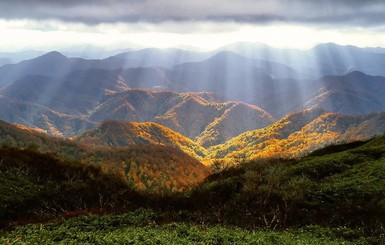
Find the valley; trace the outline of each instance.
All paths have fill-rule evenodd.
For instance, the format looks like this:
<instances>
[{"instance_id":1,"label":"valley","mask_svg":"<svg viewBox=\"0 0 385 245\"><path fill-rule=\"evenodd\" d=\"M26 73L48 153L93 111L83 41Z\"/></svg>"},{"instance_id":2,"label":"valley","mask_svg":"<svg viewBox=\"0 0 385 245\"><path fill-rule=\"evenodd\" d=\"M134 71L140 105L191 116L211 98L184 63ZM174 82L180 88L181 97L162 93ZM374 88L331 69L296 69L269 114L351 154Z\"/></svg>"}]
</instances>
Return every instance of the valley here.
<instances>
[{"instance_id":1,"label":"valley","mask_svg":"<svg viewBox=\"0 0 385 245\"><path fill-rule=\"evenodd\" d=\"M324 54L331 52L335 60L343 60L346 55L354 57L361 55L370 60L382 60L384 53L375 53L368 49L332 44L321 44L308 51L276 49L262 44L237 43L209 52L200 52L178 49L146 49L129 51L105 58L97 59L67 57L56 50L30 59L0 67L0 116L3 133L2 144L18 147L32 146L42 153L51 153L88 164L101 164L106 172L120 171L122 176L136 188L175 191L191 187L190 183L200 183L210 172L211 164L229 165L261 159L294 159L305 156L315 150L330 145L366 140L385 133L384 123L385 117L385 77L381 77L381 66L371 66L371 71L366 64L356 59L338 63L340 67L330 70L328 57ZM310 67L296 64L285 58L289 55L297 55L301 61L314 66L314 55L322 64L318 74L309 75ZM158 180L161 175L170 180L166 184ZM178 166L181 158L188 165ZM155 164L157 157L163 160Z\"/></svg>"},{"instance_id":2,"label":"valley","mask_svg":"<svg viewBox=\"0 0 385 245\"><path fill-rule=\"evenodd\" d=\"M187 1L165 0L115 0L107 1L13 0L0 3L0 244L13 245L59 244L206 245L254 244L263 245L385 245L385 2L378 0L359 1L355 0L324 1L306 0L201 0Z\"/></svg>"},{"instance_id":3,"label":"valley","mask_svg":"<svg viewBox=\"0 0 385 245\"><path fill-rule=\"evenodd\" d=\"M95 222L112 231L110 241L121 242L131 237L135 245L153 233L153 239L173 239L188 243L213 241L218 238L224 243L259 241L269 243L289 241L296 244L337 244L348 241L355 245L380 242L384 215L383 202L385 111L385 79L381 63L385 56L369 49L329 44L319 45L308 51L281 50L265 46L237 43L207 53L177 49L146 49L126 52L100 59L68 57L56 51L0 67L0 227L16 231L0 232L0 241L8 243L17 238L33 241L32 234L50 243L55 239L62 242L102 241L100 227L91 227ZM60 231L72 226L72 239ZM341 62L331 67L328 52L333 52L332 60ZM133 238L139 227L147 231L139 237ZM286 58L288 54L299 56L296 62ZM39 230L31 223L35 220L42 223ZM227 231L228 237L212 234ZM88 227L93 233L86 233L80 226ZM370 65L355 57L371 60ZM353 58L345 62L346 55Z\"/></svg>"}]
</instances>

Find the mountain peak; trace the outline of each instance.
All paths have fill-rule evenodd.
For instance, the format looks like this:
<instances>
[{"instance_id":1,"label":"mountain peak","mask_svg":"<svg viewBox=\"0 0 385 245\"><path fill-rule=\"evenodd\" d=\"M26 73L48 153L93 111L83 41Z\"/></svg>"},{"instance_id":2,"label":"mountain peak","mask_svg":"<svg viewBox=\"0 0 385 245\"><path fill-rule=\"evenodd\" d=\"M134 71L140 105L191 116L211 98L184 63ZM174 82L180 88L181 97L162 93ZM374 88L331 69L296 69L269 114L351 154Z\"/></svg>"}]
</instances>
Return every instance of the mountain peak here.
<instances>
[{"instance_id":1,"label":"mountain peak","mask_svg":"<svg viewBox=\"0 0 385 245\"><path fill-rule=\"evenodd\" d=\"M329 52L332 51L343 50L351 52L362 52L362 50L356 46L352 45L340 45L335 43L329 42L330 43L325 43L317 45L311 49L314 51L314 50L319 51L323 51L328 50Z\"/></svg>"},{"instance_id":2,"label":"mountain peak","mask_svg":"<svg viewBox=\"0 0 385 245\"><path fill-rule=\"evenodd\" d=\"M43 60L47 60L55 62L58 61L63 61L67 59L68 58L59 52L57 51L52 51L50 52L49 52L36 58L36 59Z\"/></svg>"},{"instance_id":3,"label":"mountain peak","mask_svg":"<svg viewBox=\"0 0 385 245\"><path fill-rule=\"evenodd\" d=\"M328 48L326 49L332 48L343 47L345 46L339 45L338 44L331 42L327 42L329 43L322 43L317 45L312 48L313 49L324 49Z\"/></svg>"},{"instance_id":4,"label":"mountain peak","mask_svg":"<svg viewBox=\"0 0 385 245\"><path fill-rule=\"evenodd\" d=\"M347 77L366 77L370 76L360 71L353 71L348 73L344 76Z\"/></svg>"}]
</instances>

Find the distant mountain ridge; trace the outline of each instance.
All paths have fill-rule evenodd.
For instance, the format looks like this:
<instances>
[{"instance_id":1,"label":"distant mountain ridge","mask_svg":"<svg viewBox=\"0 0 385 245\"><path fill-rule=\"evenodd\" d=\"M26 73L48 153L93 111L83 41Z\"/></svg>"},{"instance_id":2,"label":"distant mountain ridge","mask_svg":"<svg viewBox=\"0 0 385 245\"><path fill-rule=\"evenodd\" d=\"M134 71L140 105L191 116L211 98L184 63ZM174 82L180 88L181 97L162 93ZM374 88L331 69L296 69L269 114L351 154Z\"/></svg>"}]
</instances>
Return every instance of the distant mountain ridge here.
<instances>
[{"instance_id":1,"label":"distant mountain ridge","mask_svg":"<svg viewBox=\"0 0 385 245\"><path fill-rule=\"evenodd\" d=\"M43 129L49 134L64 137L74 136L94 127L103 120L139 121L151 121L164 125L198 142L205 147L223 143L227 140L246 131L265 127L275 120L293 112L298 112L308 109L320 108L335 113L356 115L385 111L385 77L367 75L361 71L368 71L364 61L356 61L360 56L380 63L370 67L380 72L382 53L350 46L341 46L334 44L322 44L308 51L288 50L279 50L263 45L254 45L246 43L227 47L212 53L203 53L173 49L147 49L127 52L99 60L89 60L78 58L69 58L57 52L51 52L33 59L0 67L0 100L2 104L0 111L0 119ZM308 62L309 54L313 60L318 56L320 68L331 73L320 78L314 79L296 66L300 64L313 66L313 62ZM340 68L336 65L335 72L325 66L332 64L330 57L341 60L343 67L354 61L354 66ZM297 54L299 63L287 63L289 58ZM342 59L348 57L354 57L349 62ZM325 73L321 72L312 74L316 77ZM341 72L350 72L340 76ZM172 57L179 57L172 62Z\"/></svg>"},{"instance_id":2,"label":"distant mountain ridge","mask_svg":"<svg viewBox=\"0 0 385 245\"><path fill-rule=\"evenodd\" d=\"M326 43L320 44L308 50L286 49L275 48L265 44L244 42L238 42L221 47L218 51L232 51L251 58L272 61L281 63L291 67L301 73L306 74L315 79L329 75L343 75L352 71L357 70L370 75L377 76L385 76L384 64L385 56L384 48L361 48L350 45L340 45L333 43Z\"/></svg>"},{"instance_id":3,"label":"distant mountain ridge","mask_svg":"<svg viewBox=\"0 0 385 245\"><path fill-rule=\"evenodd\" d=\"M84 71L90 69L97 69L112 70L134 68L139 68L162 67L167 68L179 64L191 61L196 61L203 60L209 56L209 54L173 49L145 49L137 51L131 51L123 53L103 59L95 59L69 58L56 51L52 51L32 59L25 60L15 64L7 64L0 67L0 88L5 86L19 79L29 75L38 75L50 77L53 80L60 80L66 75L76 71Z\"/></svg>"},{"instance_id":4,"label":"distant mountain ridge","mask_svg":"<svg viewBox=\"0 0 385 245\"><path fill-rule=\"evenodd\" d=\"M90 96L86 96L88 91L85 86L84 95L71 98L72 90L78 95L83 92L81 88L75 87L70 90L67 97L65 92L54 96L46 104L40 105L39 100L39 92L42 88L32 85L28 86L17 85L6 88L3 92L4 96L0 98L4 106L0 108L0 115L3 120L22 124L43 129L49 134L64 137L70 137L81 133L96 126L100 122L106 120L117 120L130 122L135 121L139 122L152 121L168 127L192 139L199 139L199 143L206 146L221 143L228 139L248 130L265 127L274 121L272 116L258 107L234 101L222 102L214 94L206 93L179 93L163 91L153 91L134 89L124 89L120 92L116 91L106 91L101 87L93 87L98 92L93 94L99 101L89 100ZM25 98L24 101L11 98ZM245 118L240 122L238 118ZM230 123L238 121L236 124Z\"/></svg>"},{"instance_id":5,"label":"distant mountain ridge","mask_svg":"<svg viewBox=\"0 0 385 245\"><path fill-rule=\"evenodd\" d=\"M354 71L343 76L325 76L316 82L320 84L313 97L305 103L305 108L309 108L320 107L332 112L346 114L367 114L369 113L385 111L385 77L377 76L370 76L358 71Z\"/></svg>"},{"instance_id":6,"label":"distant mountain ridge","mask_svg":"<svg viewBox=\"0 0 385 245\"><path fill-rule=\"evenodd\" d=\"M152 92L144 90L129 90L112 96L104 103L98 107L90 114L89 118L94 121L99 121L111 119L123 121L152 121L163 125L192 139L199 139L199 143L203 145L210 145L222 142L237 135L242 131L250 130L250 128L261 128L266 126L273 122L272 116L258 107L232 101L226 102L217 102L216 98L212 94L204 93L185 93L163 92ZM239 116L245 118L245 120L239 121L235 124L229 124L225 121L239 119ZM244 108L237 114L228 112L236 109L238 107ZM225 130L219 129L227 124Z\"/></svg>"},{"instance_id":7,"label":"distant mountain ridge","mask_svg":"<svg viewBox=\"0 0 385 245\"><path fill-rule=\"evenodd\" d=\"M247 44L241 44L226 48L243 54L220 50L210 53L200 53L175 49L147 49L122 53L102 60L89 60L78 58L68 58L58 52L51 52L33 59L0 67L0 85L3 89L0 94L14 96L15 99L35 98L34 103L38 102L55 110L52 106L62 108L67 104L72 108L72 104L82 105L80 114L101 102L104 94L108 92L121 92L127 89L137 88L157 90L169 90L179 92L214 92L221 95L225 100L234 100L256 105L277 118L282 117L289 113L313 107L318 104L333 112L359 114L385 110L382 102L360 98L361 92L353 98L343 91L345 98L340 95L341 91L331 91L332 83L328 79L341 80L354 79L355 71L381 75L382 57L385 53L373 53L365 49L349 46L340 46L333 44L320 45L309 51L287 50L280 50L267 46ZM338 97L344 103L351 100L358 104L369 103L366 107L375 107L371 111L361 107L357 112L342 108L339 102L323 102L325 96L335 101ZM26 96L21 92L32 86L40 87L38 96ZM373 80L373 76L368 75L359 81L363 95L372 83L365 84L367 80ZM356 57L349 60L352 62L362 57L371 61L372 65L366 65L365 61L349 66L343 58ZM324 67L333 64L333 68L337 60L347 67L340 68L336 67L337 71ZM314 71L300 71L310 65ZM380 72L372 72L364 67L369 67ZM338 88L346 90L347 86ZM10 93L12 86L15 92ZM56 102L60 96L62 101ZM335 56L336 60L329 59Z\"/></svg>"}]
</instances>

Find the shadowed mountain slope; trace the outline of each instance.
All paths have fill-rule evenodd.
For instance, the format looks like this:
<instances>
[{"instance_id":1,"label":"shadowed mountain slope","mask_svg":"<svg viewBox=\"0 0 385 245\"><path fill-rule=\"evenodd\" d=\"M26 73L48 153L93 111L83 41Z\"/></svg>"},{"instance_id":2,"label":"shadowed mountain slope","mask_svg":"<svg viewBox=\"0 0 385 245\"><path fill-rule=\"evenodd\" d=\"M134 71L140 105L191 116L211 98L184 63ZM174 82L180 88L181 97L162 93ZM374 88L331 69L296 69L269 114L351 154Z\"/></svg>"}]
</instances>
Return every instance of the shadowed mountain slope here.
<instances>
[{"instance_id":1,"label":"shadowed mountain slope","mask_svg":"<svg viewBox=\"0 0 385 245\"><path fill-rule=\"evenodd\" d=\"M332 112L346 114L364 114L385 111L385 77L375 76L370 76L363 73L355 71L343 76L327 76L317 81L319 87L314 94L312 99L311 99L305 103L305 108L320 107Z\"/></svg>"},{"instance_id":2,"label":"shadowed mountain slope","mask_svg":"<svg viewBox=\"0 0 385 245\"><path fill-rule=\"evenodd\" d=\"M248 58L232 52L220 52L209 58L203 60L178 64L166 69L159 67L133 67L125 69L124 56L140 59L154 51L154 56L159 55L160 62L165 60L171 54L182 52L177 50L154 50L148 49L102 60L88 60L76 58L68 58L55 51L36 58L0 68L0 76L8 85L0 90L0 96L5 105L0 110L0 119L33 127L38 127L53 135L68 137L84 132L103 120L142 121L152 121L166 126L198 142L206 147L221 143L243 132L264 127L273 122L273 118L281 118L289 113L302 111L306 109L321 108L331 112L343 114L364 114L385 111L385 77L370 76L360 72L351 72L345 75L326 76L315 80L306 78L288 66L275 62ZM163 89L182 91L196 91L180 93L164 92ZM71 123L61 123L58 118L70 118ZM18 75L7 81L8 73ZM136 90L132 88L155 89L155 91ZM335 53L340 56L340 47L335 47ZM232 101L234 99L250 104L248 105ZM186 58L199 56L185 54ZM198 91L208 91L211 93L203 93Z\"/></svg>"},{"instance_id":3,"label":"shadowed mountain slope","mask_svg":"<svg viewBox=\"0 0 385 245\"><path fill-rule=\"evenodd\" d=\"M375 76L385 76L385 54L382 48L361 48L350 45L344 46L331 43L320 44L308 50L284 49L275 48L265 44L258 43L238 42L220 48L217 52L224 51L232 51L250 58L259 59L281 63L291 67L300 73L315 79L328 75L342 75L357 70Z\"/></svg>"},{"instance_id":4,"label":"shadowed mountain slope","mask_svg":"<svg viewBox=\"0 0 385 245\"><path fill-rule=\"evenodd\" d=\"M192 139L201 136L200 144L209 145L222 143L226 140L248 130L264 127L273 122L272 116L258 107L237 102L224 102L212 93L179 93L163 91L155 91L135 89L131 89L122 81L118 71L109 71L109 75L101 70L95 69L93 74L86 72L74 72L69 79L62 83L56 83L45 77L39 76L29 76L14 83L1 91L0 98L6 106L0 108L1 119L11 122L24 124L31 127L39 127L52 135L70 137L81 133L85 130L90 129L103 120L137 121L138 122L151 121L162 124ZM79 122L70 124L59 121L59 118L68 118ZM225 123L226 120L235 121L235 117L245 118L236 124ZM207 136L213 133L205 132L206 128L212 132L216 131L211 137ZM229 114L229 109L238 112ZM221 121L213 122L222 117ZM67 127L62 126L64 123Z\"/></svg>"},{"instance_id":5,"label":"shadowed mountain slope","mask_svg":"<svg viewBox=\"0 0 385 245\"><path fill-rule=\"evenodd\" d=\"M199 143L206 146L214 144L222 143L226 140L250 129L261 128L266 126L273 122L273 117L266 112L255 106L233 101L225 102L216 102L215 95L208 93L185 93L163 92L153 92L142 90L130 90L112 96L93 111L89 118L94 121L109 120L111 119L123 121L152 121L163 125L192 139L199 139Z\"/></svg>"},{"instance_id":6,"label":"shadowed mountain slope","mask_svg":"<svg viewBox=\"0 0 385 245\"><path fill-rule=\"evenodd\" d=\"M91 121L80 115L77 116L69 114L57 112L44 106L27 102L16 101L12 99L0 96L0 119L6 121L25 125L29 127L38 128L50 135L60 137L66 137L70 135L77 135L97 125L96 123Z\"/></svg>"},{"instance_id":7,"label":"shadowed mountain slope","mask_svg":"<svg viewBox=\"0 0 385 245\"><path fill-rule=\"evenodd\" d=\"M131 68L135 71L135 68L142 68L141 76L146 76L146 68L157 67L171 67L175 65L187 62L198 61L203 60L210 57L210 53L203 53L173 49L144 49L137 51L131 51L123 53L104 59L95 59L69 58L56 51L53 51L37 57L14 64L6 64L0 68L0 88L5 86L19 79L29 75L37 75L50 77L54 80L60 80L68 74L77 71L84 71L90 69L98 69L111 70Z\"/></svg>"}]
</instances>

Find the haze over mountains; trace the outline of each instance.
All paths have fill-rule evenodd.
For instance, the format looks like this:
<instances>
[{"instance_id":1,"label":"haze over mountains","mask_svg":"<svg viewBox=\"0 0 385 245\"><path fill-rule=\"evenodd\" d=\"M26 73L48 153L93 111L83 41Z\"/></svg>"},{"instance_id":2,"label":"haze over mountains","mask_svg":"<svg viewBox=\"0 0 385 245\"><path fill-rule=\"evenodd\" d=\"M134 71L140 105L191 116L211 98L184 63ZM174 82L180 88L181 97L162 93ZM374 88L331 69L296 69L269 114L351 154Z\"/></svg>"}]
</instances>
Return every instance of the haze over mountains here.
<instances>
[{"instance_id":1,"label":"haze over mountains","mask_svg":"<svg viewBox=\"0 0 385 245\"><path fill-rule=\"evenodd\" d=\"M265 44L241 42L224 46L219 50L226 50L235 52L250 58L266 60L282 63L291 67L296 70L313 78L317 78L328 75L342 75L356 70L371 75L385 75L384 68L385 48L361 48L351 45L343 46L332 43L328 43L320 44L308 50L284 49L278 49Z\"/></svg>"},{"instance_id":2,"label":"haze over mountains","mask_svg":"<svg viewBox=\"0 0 385 245\"><path fill-rule=\"evenodd\" d=\"M170 90L178 92L217 92L227 100L236 100L259 106L277 118L281 117L293 111L299 111L305 108L304 104L318 95L314 93L326 82L323 78L331 75L343 76L356 70L371 76L384 76L385 53L366 48L359 48L352 46L339 46L335 44L321 44L308 51L290 50L280 50L265 45L245 43L236 43L212 52L198 52L175 49L148 49L126 52L100 60L90 60L79 58L68 58L57 52L51 52L36 58L11 65L0 66L0 87L4 87L17 81L33 80L33 84L37 78L27 76L36 75L43 76L38 79L50 81L52 88L47 88L47 94L52 96L52 90L60 90L62 85L67 89L82 85L91 88L91 84L104 83L104 90L109 89L113 86L119 86L123 88L137 88ZM349 109L345 111L331 110L335 112L350 113ZM92 90L87 96L93 96Z\"/></svg>"},{"instance_id":3,"label":"haze over mountains","mask_svg":"<svg viewBox=\"0 0 385 245\"><path fill-rule=\"evenodd\" d=\"M277 133L269 128L278 129L282 123L291 130L289 134L281 135L278 139L285 139L294 134L304 134L306 139L321 127L307 125L328 112L318 121L329 120L333 116L342 120L334 120L336 127L347 128L340 125L351 125L349 134L338 130L333 132L332 140L327 140L321 145L342 141L371 137L383 131L381 126L375 129L373 125L381 125L381 116L373 117L373 113L385 111L385 52L381 49L341 46L331 43L319 45L308 51L274 49L266 45L245 43L236 43L211 52L199 52L177 49L146 49L126 52L102 59L69 58L56 51L14 64L0 66L0 119L8 122L21 124L42 130L53 136L66 137L81 135L86 131L98 127L92 131L105 136L96 141L89 139L85 141L105 145L126 145L138 143L127 138L120 139L118 143L105 140L111 130L106 129L111 121L138 122L155 122L146 126L122 125L111 127L131 135L151 128L148 141L163 141L151 134L158 131L164 126L170 129L162 129L174 138L187 137L196 145L195 157L201 158L206 155L204 147L210 147L210 155L227 156L227 148L234 149L243 148L248 151L246 146L255 144L263 139L270 140ZM309 121L302 119L288 119L289 115L301 115L308 110L319 113ZM309 143L306 148L299 148L297 153L287 152L287 156L296 156L315 148ZM368 133L358 133L363 131L364 125L372 125ZM252 133L260 136L250 142L241 137L253 138ZM345 121L340 118L354 118L354 122ZM169 145L182 144L169 141ZM310 128L305 132L300 131L305 127ZM291 124L297 120L303 123ZM177 137L175 132L182 134Z\"/></svg>"}]
</instances>

